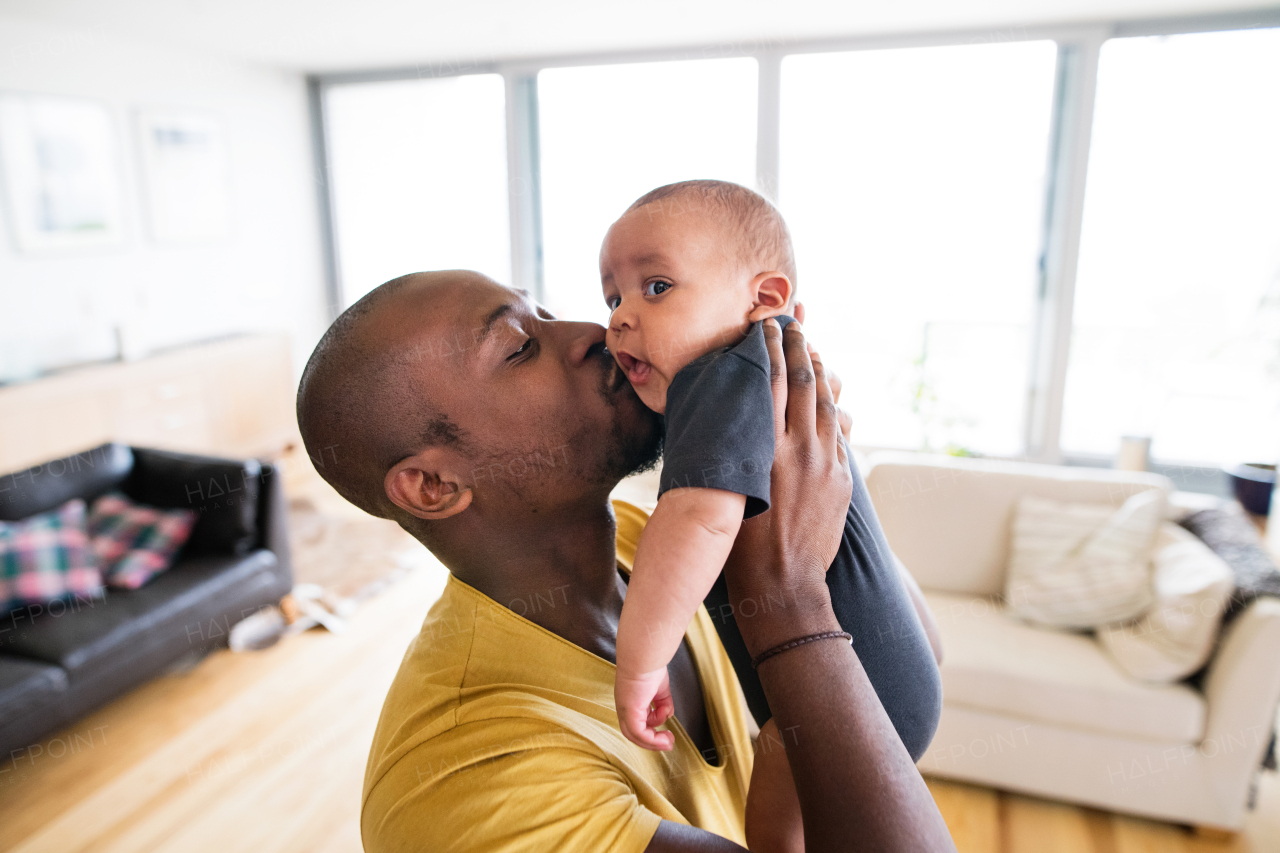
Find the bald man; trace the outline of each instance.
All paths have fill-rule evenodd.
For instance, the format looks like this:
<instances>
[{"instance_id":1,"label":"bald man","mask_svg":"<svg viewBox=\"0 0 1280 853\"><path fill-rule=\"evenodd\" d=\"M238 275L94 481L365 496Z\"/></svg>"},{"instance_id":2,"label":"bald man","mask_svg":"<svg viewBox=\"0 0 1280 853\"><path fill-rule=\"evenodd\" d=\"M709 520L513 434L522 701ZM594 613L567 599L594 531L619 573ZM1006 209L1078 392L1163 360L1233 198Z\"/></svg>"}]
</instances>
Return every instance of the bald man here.
<instances>
[{"instance_id":1,"label":"bald man","mask_svg":"<svg viewBox=\"0 0 1280 853\"><path fill-rule=\"evenodd\" d=\"M418 273L385 283L348 309L323 336L305 370L298 394L298 418L305 443L321 473L343 496L374 515L395 520L434 553L451 573L388 693L367 766L361 822L365 850L545 851L920 850L954 850L937 809L848 644L821 638L838 630L823 576L839 543L851 487L829 386L795 326L765 330L772 364L777 443L769 512L745 524L726 569L731 604L785 601L740 622L752 655L776 651L758 669L780 736L754 750L742 693L706 612L699 612L670 668L676 747L670 752L644 751L621 736L612 702L616 626L644 513L608 498L620 478L654 464L660 452L661 422L638 399L605 350L603 327L557 320L528 297L473 272Z\"/></svg>"}]
</instances>

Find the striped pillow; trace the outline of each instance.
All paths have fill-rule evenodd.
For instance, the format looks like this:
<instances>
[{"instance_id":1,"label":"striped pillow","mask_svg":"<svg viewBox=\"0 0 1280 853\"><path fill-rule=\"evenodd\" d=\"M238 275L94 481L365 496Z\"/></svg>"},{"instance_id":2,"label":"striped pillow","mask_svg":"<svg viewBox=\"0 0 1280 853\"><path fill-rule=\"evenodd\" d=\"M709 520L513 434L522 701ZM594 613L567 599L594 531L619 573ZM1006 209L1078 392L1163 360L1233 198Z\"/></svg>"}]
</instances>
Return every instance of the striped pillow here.
<instances>
[{"instance_id":1,"label":"striped pillow","mask_svg":"<svg viewBox=\"0 0 1280 853\"><path fill-rule=\"evenodd\" d=\"M73 499L55 510L14 522L0 522L0 613L22 605L43 603L74 595L101 596L103 589L103 578L89 547L85 519L86 506L83 500Z\"/></svg>"},{"instance_id":2,"label":"striped pillow","mask_svg":"<svg viewBox=\"0 0 1280 853\"><path fill-rule=\"evenodd\" d=\"M1131 620L1150 608L1154 596L1149 557L1164 508L1163 491L1149 489L1131 497L1119 508L1103 505L1067 503L1032 497L1021 497L1017 506L1005 592L1010 609L1024 620L1052 627L1085 629Z\"/></svg>"},{"instance_id":3,"label":"striped pillow","mask_svg":"<svg viewBox=\"0 0 1280 853\"><path fill-rule=\"evenodd\" d=\"M95 501L89 514L88 523L92 549L102 568L108 585L115 588L136 589L167 569L178 551L189 537L197 517L196 511L182 509L161 509L137 504L120 494L108 494Z\"/></svg>"}]
</instances>

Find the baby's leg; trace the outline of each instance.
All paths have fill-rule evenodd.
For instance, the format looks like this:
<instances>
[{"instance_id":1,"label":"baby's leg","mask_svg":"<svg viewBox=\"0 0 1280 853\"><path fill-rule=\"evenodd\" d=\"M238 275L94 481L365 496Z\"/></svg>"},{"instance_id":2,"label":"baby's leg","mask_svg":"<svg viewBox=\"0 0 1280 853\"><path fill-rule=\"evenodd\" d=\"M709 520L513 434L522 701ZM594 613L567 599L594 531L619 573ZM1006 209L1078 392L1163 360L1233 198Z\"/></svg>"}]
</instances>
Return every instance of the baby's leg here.
<instances>
[{"instance_id":1,"label":"baby's leg","mask_svg":"<svg viewBox=\"0 0 1280 853\"><path fill-rule=\"evenodd\" d=\"M923 756L936 731L942 708L942 686L935 656L880 526L865 485L855 469L852 496L841 546L826 578L835 614L843 629L853 636L853 647L889 717L914 762Z\"/></svg>"},{"instance_id":2,"label":"baby's leg","mask_svg":"<svg viewBox=\"0 0 1280 853\"><path fill-rule=\"evenodd\" d=\"M853 635L853 646L881 702L914 761L922 757L934 735L941 712L941 682L933 652L896 566L863 482L855 470L852 496L840 549L826 577L834 611L843 629ZM750 664L750 656L733 617L723 574L704 601L741 683L749 708L760 726L771 716L760 682Z\"/></svg>"}]
</instances>

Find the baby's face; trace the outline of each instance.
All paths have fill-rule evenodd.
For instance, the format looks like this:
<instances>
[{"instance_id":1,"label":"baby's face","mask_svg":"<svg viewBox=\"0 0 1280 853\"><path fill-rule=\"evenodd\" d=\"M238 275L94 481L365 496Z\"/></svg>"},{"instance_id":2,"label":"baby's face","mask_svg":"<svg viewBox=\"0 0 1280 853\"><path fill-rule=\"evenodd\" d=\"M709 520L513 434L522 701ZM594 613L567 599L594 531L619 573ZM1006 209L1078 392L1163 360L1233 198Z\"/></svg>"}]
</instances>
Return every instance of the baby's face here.
<instances>
[{"instance_id":1,"label":"baby's face","mask_svg":"<svg viewBox=\"0 0 1280 853\"><path fill-rule=\"evenodd\" d=\"M665 411L667 391L676 373L690 362L711 351L738 343L751 326L748 316L752 309L751 276L732 251L733 239L713 217L690 205L675 213L658 203L628 213L612 225L601 248L600 265L604 299L611 309L606 344L645 405L660 413Z\"/></svg>"}]
</instances>

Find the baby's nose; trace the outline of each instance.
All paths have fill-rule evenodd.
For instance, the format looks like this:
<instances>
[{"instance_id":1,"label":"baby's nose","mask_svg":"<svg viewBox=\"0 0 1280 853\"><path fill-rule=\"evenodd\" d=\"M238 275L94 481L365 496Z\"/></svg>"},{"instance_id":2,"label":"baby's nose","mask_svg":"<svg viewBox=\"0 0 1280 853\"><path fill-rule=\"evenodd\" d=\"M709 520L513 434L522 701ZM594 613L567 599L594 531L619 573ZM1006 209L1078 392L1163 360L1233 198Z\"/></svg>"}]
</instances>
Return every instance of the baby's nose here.
<instances>
[{"instance_id":1,"label":"baby's nose","mask_svg":"<svg viewBox=\"0 0 1280 853\"><path fill-rule=\"evenodd\" d=\"M611 330L619 331L625 328L629 329L633 327L633 314L624 306L620 306L612 312L609 319L609 326Z\"/></svg>"}]
</instances>

